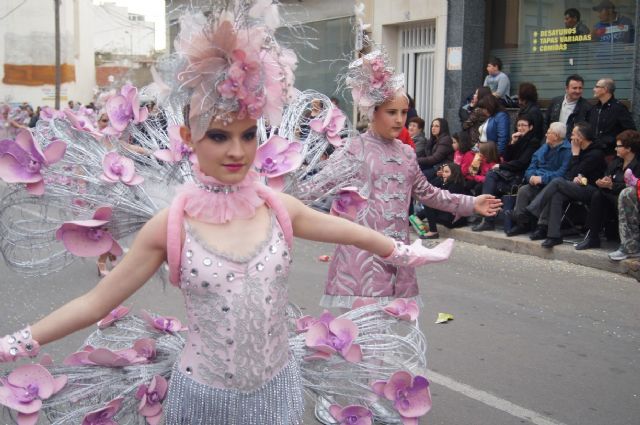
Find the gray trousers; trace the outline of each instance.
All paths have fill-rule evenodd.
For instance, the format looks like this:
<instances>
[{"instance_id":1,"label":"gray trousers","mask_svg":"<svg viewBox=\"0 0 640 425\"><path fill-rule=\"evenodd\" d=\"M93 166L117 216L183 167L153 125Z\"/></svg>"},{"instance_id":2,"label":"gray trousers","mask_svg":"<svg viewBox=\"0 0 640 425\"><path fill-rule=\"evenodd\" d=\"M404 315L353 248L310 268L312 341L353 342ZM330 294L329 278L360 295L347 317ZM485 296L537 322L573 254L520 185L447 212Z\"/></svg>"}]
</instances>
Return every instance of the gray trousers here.
<instances>
[{"instance_id":1,"label":"gray trousers","mask_svg":"<svg viewBox=\"0 0 640 425\"><path fill-rule=\"evenodd\" d=\"M620 246L620 250L628 254L634 254L640 252L640 209L638 203L637 191L635 187L627 187L620 192L618 200L619 233L621 242Z\"/></svg>"},{"instance_id":2,"label":"gray trousers","mask_svg":"<svg viewBox=\"0 0 640 425\"><path fill-rule=\"evenodd\" d=\"M540 192L544 186L542 185L533 186L529 184L526 184L519 187L517 194L516 201L513 212L513 216L519 224L525 224L525 220L528 221L526 213L526 208Z\"/></svg>"}]
</instances>

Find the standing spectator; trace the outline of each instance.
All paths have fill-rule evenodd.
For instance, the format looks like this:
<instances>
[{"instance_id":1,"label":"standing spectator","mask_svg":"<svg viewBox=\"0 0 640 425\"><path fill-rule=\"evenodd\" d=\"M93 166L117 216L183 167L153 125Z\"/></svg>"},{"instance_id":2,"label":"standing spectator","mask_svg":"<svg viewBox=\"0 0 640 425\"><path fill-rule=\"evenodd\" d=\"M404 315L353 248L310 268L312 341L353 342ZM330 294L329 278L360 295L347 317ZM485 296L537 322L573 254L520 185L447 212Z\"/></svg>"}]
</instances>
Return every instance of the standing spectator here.
<instances>
[{"instance_id":1,"label":"standing spectator","mask_svg":"<svg viewBox=\"0 0 640 425\"><path fill-rule=\"evenodd\" d=\"M546 141L534 154L524 176L524 183L518 190L514 209L512 215L516 223L506 234L509 237L528 232L532 227L525 209L541 190L546 185L556 178L564 176L567 171L571 157L571 144L565 139L566 133L566 126L560 122L552 122L547 131Z\"/></svg>"},{"instance_id":2,"label":"standing spectator","mask_svg":"<svg viewBox=\"0 0 640 425\"><path fill-rule=\"evenodd\" d=\"M520 84L518 92L518 102L520 106L518 116L522 116L527 115L533 120L533 136L540 141L544 136L544 118L538 104L538 95L536 86L533 84L528 82L524 82Z\"/></svg>"},{"instance_id":3,"label":"standing spectator","mask_svg":"<svg viewBox=\"0 0 640 425\"><path fill-rule=\"evenodd\" d=\"M483 86L476 89L469 102L459 108L459 115L460 121L463 126L466 121L470 119L471 115L476 108L477 108L478 100L487 95L491 95L491 89Z\"/></svg>"},{"instance_id":4,"label":"standing spectator","mask_svg":"<svg viewBox=\"0 0 640 425\"><path fill-rule=\"evenodd\" d=\"M620 261L629 258L640 257L640 208L636 182L633 186L624 188L620 193L618 199L618 213L619 227L620 245L618 249L608 254L609 258L614 261Z\"/></svg>"},{"instance_id":5,"label":"standing spectator","mask_svg":"<svg viewBox=\"0 0 640 425\"><path fill-rule=\"evenodd\" d=\"M588 236L581 242L576 245L575 250L581 250L600 247L599 233L605 223L617 220L617 210L618 196L625 187L624 174L628 168L635 175L640 175L640 163L636 155L640 152L640 133L633 130L625 130L616 137L616 151L617 157L610 163L604 176L595 182L598 189L591 196L589 212L587 216ZM617 230L606 227L604 232L608 239L615 239Z\"/></svg>"},{"instance_id":6,"label":"standing spectator","mask_svg":"<svg viewBox=\"0 0 640 425\"><path fill-rule=\"evenodd\" d=\"M565 95L556 97L552 99L550 104L546 111L545 120L545 128L548 128L551 123L560 122L566 125L566 134L571 134L575 122L585 121L592 106L586 99L582 97L584 84L584 80L580 75L574 74L567 77L565 84Z\"/></svg>"},{"instance_id":7,"label":"standing spectator","mask_svg":"<svg viewBox=\"0 0 640 425\"><path fill-rule=\"evenodd\" d=\"M507 75L502 70L502 61L496 57L492 57L488 62L486 69L488 73L484 81L483 85L490 88L493 95L497 98L501 100L507 99L510 93L510 81Z\"/></svg>"},{"instance_id":8,"label":"standing spectator","mask_svg":"<svg viewBox=\"0 0 640 425\"><path fill-rule=\"evenodd\" d=\"M593 10L598 12L599 22L594 25L592 33L592 40L596 41L612 43L634 43L635 31L633 21L629 18L618 14L615 4L609 0L605 0L593 7Z\"/></svg>"},{"instance_id":9,"label":"standing spectator","mask_svg":"<svg viewBox=\"0 0 640 425\"><path fill-rule=\"evenodd\" d=\"M577 9L573 8L568 8L564 13L564 18L565 28L575 28L575 35L583 35L591 33L588 26L584 24L581 20L581 14Z\"/></svg>"},{"instance_id":10,"label":"standing spectator","mask_svg":"<svg viewBox=\"0 0 640 425\"><path fill-rule=\"evenodd\" d=\"M593 142L593 134L588 123L576 123L573 130L571 140L571 148L572 156L569 168L564 178L556 178L544 188L528 206L526 211L539 218L538 227L529 238L533 240L545 239L542 243L542 247L549 248L562 243L561 230L561 225L564 203L571 201L589 202L593 193L597 190L595 183L603 175L605 168L604 154L599 145Z\"/></svg>"},{"instance_id":11,"label":"standing spectator","mask_svg":"<svg viewBox=\"0 0 640 425\"><path fill-rule=\"evenodd\" d=\"M434 179L440 166L449 161L453 160L453 156L454 152L451 138L449 132L449 126L447 120L443 118L435 118L431 124L430 137L427 141L423 152L417 152L417 161L423 173L430 182Z\"/></svg>"},{"instance_id":12,"label":"standing spectator","mask_svg":"<svg viewBox=\"0 0 640 425\"><path fill-rule=\"evenodd\" d=\"M409 120L408 130L411 137L414 143L416 152L423 152L425 148L426 142L426 138L424 132L425 121L419 117L414 117Z\"/></svg>"},{"instance_id":13,"label":"standing spectator","mask_svg":"<svg viewBox=\"0 0 640 425\"><path fill-rule=\"evenodd\" d=\"M593 89L594 97L599 100L588 116L589 122L595 137L594 141L601 144L606 154L613 154L615 149L615 137L623 131L629 129L636 130L636 126L628 109L619 100L614 97L615 87L615 82L610 78L603 78L598 81Z\"/></svg>"},{"instance_id":14,"label":"standing spectator","mask_svg":"<svg viewBox=\"0 0 640 425\"><path fill-rule=\"evenodd\" d=\"M499 100L492 96L488 96L479 100L478 105L478 109L484 109L488 116L487 120L479 127L479 138L480 142L493 141L495 142L500 156L504 155L505 149L509 141L510 129L510 119Z\"/></svg>"}]
</instances>

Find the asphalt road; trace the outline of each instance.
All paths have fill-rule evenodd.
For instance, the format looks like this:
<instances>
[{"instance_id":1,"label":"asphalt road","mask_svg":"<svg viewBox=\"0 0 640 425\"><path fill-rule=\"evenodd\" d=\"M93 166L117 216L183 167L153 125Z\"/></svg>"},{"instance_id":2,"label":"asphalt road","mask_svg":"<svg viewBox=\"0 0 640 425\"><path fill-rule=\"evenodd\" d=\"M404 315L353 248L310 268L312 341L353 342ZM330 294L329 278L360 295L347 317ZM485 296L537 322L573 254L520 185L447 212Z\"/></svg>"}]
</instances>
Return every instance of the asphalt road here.
<instances>
[{"instance_id":1,"label":"asphalt road","mask_svg":"<svg viewBox=\"0 0 640 425\"><path fill-rule=\"evenodd\" d=\"M429 342L428 355L434 407L422 423L432 425L636 425L640 423L640 284L633 279L581 266L493 250L459 242L449 262L420 269L418 275L425 304L420 320ZM25 280L0 264L1 335L30 322L92 287L98 280L94 261L78 261L65 270L47 277ZM312 315L322 311L317 305L328 264L316 261L318 255L331 253L331 246L298 240L295 251L290 293L291 299ZM181 295L170 286L165 289L159 281L150 281L127 303L135 311L144 308L163 314L184 316ZM44 347L58 361L81 345L87 332L81 332ZM438 312L452 313L456 319L446 324L434 324ZM316 424L309 405L306 423Z\"/></svg>"}]
</instances>

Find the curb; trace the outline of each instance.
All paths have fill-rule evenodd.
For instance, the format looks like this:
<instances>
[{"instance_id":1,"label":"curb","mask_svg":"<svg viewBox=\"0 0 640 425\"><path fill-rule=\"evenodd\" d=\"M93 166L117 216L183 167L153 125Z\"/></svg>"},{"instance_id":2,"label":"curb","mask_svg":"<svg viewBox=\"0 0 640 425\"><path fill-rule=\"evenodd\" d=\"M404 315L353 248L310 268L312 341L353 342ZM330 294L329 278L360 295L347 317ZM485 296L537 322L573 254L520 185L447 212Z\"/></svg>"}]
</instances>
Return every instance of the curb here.
<instances>
[{"instance_id":1,"label":"curb","mask_svg":"<svg viewBox=\"0 0 640 425\"><path fill-rule=\"evenodd\" d=\"M619 247L617 243L603 241L603 247L601 248L578 251L574 249L574 243L565 243L548 250L540 246L541 241L531 241L526 234L512 237L507 237L501 230L495 231L474 232L468 227L449 229L441 225L438 230L441 236L452 238L456 240L478 245L483 245L493 249L534 256L552 260L557 260L594 268L605 271L630 276L640 281L640 259L636 258L616 262L609 259L607 253L613 251Z\"/></svg>"}]
</instances>

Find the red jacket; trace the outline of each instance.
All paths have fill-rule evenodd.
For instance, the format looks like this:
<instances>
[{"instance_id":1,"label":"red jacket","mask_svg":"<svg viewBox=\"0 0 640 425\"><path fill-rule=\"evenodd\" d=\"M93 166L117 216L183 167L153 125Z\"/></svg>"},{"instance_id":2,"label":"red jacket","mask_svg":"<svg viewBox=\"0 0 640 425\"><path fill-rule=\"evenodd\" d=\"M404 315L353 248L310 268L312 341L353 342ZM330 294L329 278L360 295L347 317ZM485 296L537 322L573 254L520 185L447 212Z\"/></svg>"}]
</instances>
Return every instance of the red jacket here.
<instances>
[{"instance_id":1,"label":"red jacket","mask_svg":"<svg viewBox=\"0 0 640 425\"><path fill-rule=\"evenodd\" d=\"M399 134L398 138L401 142L410 146L415 150L415 145L408 131L405 127L403 127L400 134Z\"/></svg>"}]
</instances>

